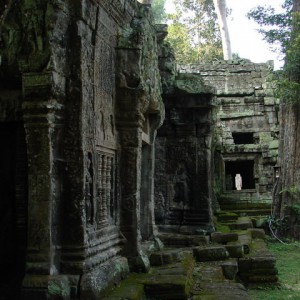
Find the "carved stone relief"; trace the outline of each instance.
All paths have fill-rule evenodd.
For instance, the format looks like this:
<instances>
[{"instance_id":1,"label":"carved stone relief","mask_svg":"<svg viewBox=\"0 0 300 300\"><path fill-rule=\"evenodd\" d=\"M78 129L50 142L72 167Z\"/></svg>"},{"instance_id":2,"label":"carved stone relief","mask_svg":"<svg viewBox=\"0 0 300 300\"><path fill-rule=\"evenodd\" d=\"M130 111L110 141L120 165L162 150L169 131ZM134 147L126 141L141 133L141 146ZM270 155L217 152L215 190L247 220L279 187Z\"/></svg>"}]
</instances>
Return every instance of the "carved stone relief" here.
<instances>
[{"instance_id":1,"label":"carved stone relief","mask_svg":"<svg viewBox=\"0 0 300 300\"><path fill-rule=\"evenodd\" d=\"M114 224L115 220L114 218L116 213L115 210L115 174L115 154L103 151L98 151L97 154L98 165L97 168L97 210L97 225L98 229L102 228L110 224Z\"/></svg>"}]
</instances>

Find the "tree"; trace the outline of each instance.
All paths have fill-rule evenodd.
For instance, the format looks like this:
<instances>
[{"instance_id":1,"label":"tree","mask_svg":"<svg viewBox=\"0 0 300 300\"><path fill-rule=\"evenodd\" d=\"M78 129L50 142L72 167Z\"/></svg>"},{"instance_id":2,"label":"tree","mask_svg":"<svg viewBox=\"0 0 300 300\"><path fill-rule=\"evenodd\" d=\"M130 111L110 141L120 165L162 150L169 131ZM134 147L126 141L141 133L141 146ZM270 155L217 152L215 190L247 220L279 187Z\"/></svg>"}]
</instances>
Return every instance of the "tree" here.
<instances>
[{"instance_id":1,"label":"tree","mask_svg":"<svg viewBox=\"0 0 300 300\"><path fill-rule=\"evenodd\" d=\"M278 163L281 167L281 173L275 185L275 190L273 202L273 216L279 219L286 219L288 227L285 233L293 238L300 239L300 167L299 169L300 161L300 0L286 0L284 4L285 12L277 15L272 7L267 8L258 7L250 12L249 16L258 22L261 26L272 25L272 29L265 29L261 30L266 40L271 43L277 42L285 56L285 65L282 73L282 77L278 82L278 95L281 99L280 108L280 134L279 157Z\"/></svg>"},{"instance_id":2,"label":"tree","mask_svg":"<svg viewBox=\"0 0 300 300\"><path fill-rule=\"evenodd\" d=\"M228 28L227 24L226 13L227 15L226 8L226 0L213 0L214 5L218 19L219 26L221 35L222 43L223 54L224 60L227 60L232 59L232 55L230 37Z\"/></svg>"},{"instance_id":3,"label":"tree","mask_svg":"<svg viewBox=\"0 0 300 300\"><path fill-rule=\"evenodd\" d=\"M277 217L288 218L288 235L296 239L300 239L300 185L300 171L299 167L300 163L300 67L300 0L294 0L292 4L291 15L291 32L289 41L285 46L286 54L284 72L284 78L281 82L281 95L288 95L289 97L285 97L281 104L281 124L280 128L281 132L280 147L280 151L279 155L282 175L280 179L281 190L279 193L279 200L276 207Z\"/></svg>"},{"instance_id":4,"label":"tree","mask_svg":"<svg viewBox=\"0 0 300 300\"><path fill-rule=\"evenodd\" d=\"M251 19L258 23L262 27L259 31L263 36L264 40L265 40L272 46L274 51L278 51L282 53L286 53L286 48L289 44L292 26L292 14L293 0L285 0L282 6L284 13L277 13L273 7L269 6L258 6L250 11L247 15L249 19Z\"/></svg>"},{"instance_id":5,"label":"tree","mask_svg":"<svg viewBox=\"0 0 300 300\"><path fill-rule=\"evenodd\" d=\"M174 49L177 61L181 63L189 63L210 62L217 59L222 59L222 46L220 32L217 23L217 16L214 9L213 0L174 0L176 10L175 14L169 15L168 17L172 22L169 26L169 32L168 39Z\"/></svg>"},{"instance_id":6,"label":"tree","mask_svg":"<svg viewBox=\"0 0 300 300\"><path fill-rule=\"evenodd\" d=\"M157 24L165 23L166 21L166 15L165 6L166 0L153 0L152 5L152 10L154 17L154 19Z\"/></svg>"}]
</instances>

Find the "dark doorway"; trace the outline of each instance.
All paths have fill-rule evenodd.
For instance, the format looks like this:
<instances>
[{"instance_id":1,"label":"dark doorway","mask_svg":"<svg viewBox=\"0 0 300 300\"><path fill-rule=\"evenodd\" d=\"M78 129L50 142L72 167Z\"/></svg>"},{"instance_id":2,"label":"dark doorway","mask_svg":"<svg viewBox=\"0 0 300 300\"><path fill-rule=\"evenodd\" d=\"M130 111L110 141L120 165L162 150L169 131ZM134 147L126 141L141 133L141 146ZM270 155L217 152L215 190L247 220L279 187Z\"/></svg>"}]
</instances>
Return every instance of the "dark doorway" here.
<instances>
[{"instance_id":1,"label":"dark doorway","mask_svg":"<svg viewBox=\"0 0 300 300\"><path fill-rule=\"evenodd\" d=\"M251 132L243 132L245 133L237 132L233 132L232 134L234 142L234 144L253 144L254 142L253 133Z\"/></svg>"},{"instance_id":2,"label":"dark doorway","mask_svg":"<svg viewBox=\"0 0 300 300\"><path fill-rule=\"evenodd\" d=\"M2 299L19 299L19 294L25 268L25 261L27 214L27 161L25 137L24 127L18 123L2 123L0 126L0 137L1 141L0 154L0 200L0 236L1 240L0 255L1 259L0 264L1 273L0 278L0 292Z\"/></svg>"},{"instance_id":3,"label":"dark doorway","mask_svg":"<svg viewBox=\"0 0 300 300\"><path fill-rule=\"evenodd\" d=\"M152 169L151 166L152 162L151 157L151 145L143 142L142 151L142 160L141 177L140 202L141 200L140 207L140 213L141 235L143 240L149 240L151 233L151 227L150 229L152 215L150 209L151 201L151 173Z\"/></svg>"},{"instance_id":4,"label":"dark doorway","mask_svg":"<svg viewBox=\"0 0 300 300\"><path fill-rule=\"evenodd\" d=\"M242 183L241 186L241 190L248 189L254 189L255 187L254 172L254 160L241 160L237 161L225 161L225 180L226 190L237 190L236 183L236 178L237 174L240 174L241 179Z\"/></svg>"}]
</instances>

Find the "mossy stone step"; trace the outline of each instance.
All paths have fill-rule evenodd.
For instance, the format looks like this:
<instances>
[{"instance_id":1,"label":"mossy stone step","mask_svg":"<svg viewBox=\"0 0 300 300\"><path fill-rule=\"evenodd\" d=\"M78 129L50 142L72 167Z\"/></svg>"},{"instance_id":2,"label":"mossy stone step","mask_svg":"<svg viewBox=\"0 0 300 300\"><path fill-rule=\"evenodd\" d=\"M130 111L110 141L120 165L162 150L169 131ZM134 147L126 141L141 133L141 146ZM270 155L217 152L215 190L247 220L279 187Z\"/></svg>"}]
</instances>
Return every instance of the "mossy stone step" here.
<instances>
[{"instance_id":1,"label":"mossy stone step","mask_svg":"<svg viewBox=\"0 0 300 300\"><path fill-rule=\"evenodd\" d=\"M259 239L254 239L251 244L251 250L250 254L246 257L239 259L238 263L239 269L239 276L243 282L248 283L272 283L277 282L278 278L277 273L276 263L276 259L274 255L268 250L264 241Z\"/></svg>"},{"instance_id":2,"label":"mossy stone step","mask_svg":"<svg viewBox=\"0 0 300 300\"><path fill-rule=\"evenodd\" d=\"M192 300L242 300L240 299L247 300L251 300L250 296L248 294L246 289L242 284L230 282L213 282L207 283L209 282L205 282L201 284L201 290L198 294L194 294Z\"/></svg>"},{"instance_id":3,"label":"mossy stone step","mask_svg":"<svg viewBox=\"0 0 300 300\"><path fill-rule=\"evenodd\" d=\"M232 212L220 212L216 213L217 218L219 222L224 222L233 221L237 220L240 215L236 213Z\"/></svg>"},{"instance_id":4,"label":"mossy stone step","mask_svg":"<svg viewBox=\"0 0 300 300\"><path fill-rule=\"evenodd\" d=\"M225 244L229 242L233 242L238 240L238 234L236 233L228 233L214 232L212 233L211 234L211 242L214 243Z\"/></svg>"},{"instance_id":5,"label":"mossy stone step","mask_svg":"<svg viewBox=\"0 0 300 300\"><path fill-rule=\"evenodd\" d=\"M233 242L225 246L225 247L228 252L230 257L233 258L240 258L244 257L245 252L244 249L245 249L244 245L238 242Z\"/></svg>"},{"instance_id":6,"label":"mossy stone step","mask_svg":"<svg viewBox=\"0 0 300 300\"><path fill-rule=\"evenodd\" d=\"M230 260L232 261L227 261L221 264L222 269L223 273L223 274L226 279L233 280L236 278L236 274L238 273L238 264L236 260Z\"/></svg>"},{"instance_id":7,"label":"mossy stone step","mask_svg":"<svg viewBox=\"0 0 300 300\"><path fill-rule=\"evenodd\" d=\"M147 298L151 298L164 300L177 299L187 299L190 293L190 287L189 278L184 275L153 275L148 275L147 281L144 282L144 290Z\"/></svg>"},{"instance_id":8,"label":"mossy stone step","mask_svg":"<svg viewBox=\"0 0 300 300\"><path fill-rule=\"evenodd\" d=\"M190 249L167 249L156 252L153 252L150 256L150 262L151 266L159 266L174 263L184 259L187 255L192 255L192 250Z\"/></svg>"},{"instance_id":9,"label":"mossy stone step","mask_svg":"<svg viewBox=\"0 0 300 300\"><path fill-rule=\"evenodd\" d=\"M196 261L200 262L209 261L214 261L225 260L229 257L229 253L227 251L225 247L220 245L220 246L201 247L201 246L193 248L193 253L196 260Z\"/></svg>"},{"instance_id":10,"label":"mossy stone step","mask_svg":"<svg viewBox=\"0 0 300 300\"><path fill-rule=\"evenodd\" d=\"M164 233L159 233L159 239L163 242L165 246L180 247L190 247L202 245L205 245L209 243L209 236L199 235L188 235L184 234Z\"/></svg>"},{"instance_id":11,"label":"mossy stone step","mask_svg":"<svg viewBox=\"0 0 300 300\"><path fill-rule=\"evenodd\" d=\"M168 300L173 299L187 299L189 295L192 284L192 277L195 261L193 257L190 255L185 257L183 261L179 263L173 264L166 266L156 267L152 268L149 274L146 275L142 281L144 285L144 290L147 298L154 299Z\"/></svg>"},{"instance_id":12,"label":"mossy stone step","mask_svg":"<svg viewBox=\"0 0 300 300\"><path fill-rule=\"evenodd\" d=\"M245 230L249 228L253 228L253 224L250 218L248 217L239 217L237 221L233 223L229 223L228 225L231 230Z\"/></svg>"},{"instance_id":13,"label":"mossy stone step","mask_svg":"<svg viewBox=\"0 0 300 300\"><path fill-rule=\"evenodd\" d=\"M270 209L268 208L264 208L266 209L245 209L235 210L231 212L234 213L238 215L239 216L250 216L248 217L257 216L266 216L270 215Z\"/></svg>"},{"instance_id":14,"label":"mossy stone step","mask_svg":"<svg viewBox=\"0 0 300 300\"><path fill-rule=\"evenodd\" d=\"M141 300L145 299L144 286L141 282L139 282L144 275L145 274L130 274L128 278L124 279L114 290L105 297L104 296L103 300L124 300L122 299L131 300Z\"/></svg>"},{"instance_id":15,"label":"mossy stone step","mask_svg":"<svg viewBox=\"0 0 300 300\"><path fill-rule=\"evenodd\" d=\"M266 237L266 235L264 229L256 228L248 228L247 231L250 232L252 239L260 239L264 240Z\"/></svg>"}]
</instances>

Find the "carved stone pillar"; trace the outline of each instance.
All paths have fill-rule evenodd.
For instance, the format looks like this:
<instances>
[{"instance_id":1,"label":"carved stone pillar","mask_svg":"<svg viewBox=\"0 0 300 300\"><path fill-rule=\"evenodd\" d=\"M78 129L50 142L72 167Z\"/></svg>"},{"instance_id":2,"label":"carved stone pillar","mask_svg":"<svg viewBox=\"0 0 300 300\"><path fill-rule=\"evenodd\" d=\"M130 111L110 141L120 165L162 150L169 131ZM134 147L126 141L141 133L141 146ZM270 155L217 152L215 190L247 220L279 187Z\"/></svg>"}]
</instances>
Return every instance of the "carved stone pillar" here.
<instances>
[{"instance_id":1,"label":"carved stone pillar","mask_svg":"<svg viewBox=\"0 0 300 300\"><path fill-rule=\"evenodd\" d=\"M23 298L28 299L37 293L36 288L38 288L45 291L38 293L45 295L48 293L49 282L59 273L60 242L59 233L59 206L61 190L59 183L61 154L59 145L60 143L62 128L62 116L63 106L53 99L49 98L49 94L51 85L51 73L45 74L25 74L23 77L23 91L25 99L23 104L24 120L26 134L28 161L28 236L26 270L26 274L23 284Z\"/></svg>"},{"instance_id":2,"label":"carved stone pillar","mask_svg":"<svg viewBox=\"0 0 300 300\"><path fill-rule=\"evenodd\" d=\"M141 174L142 137L142 130L136 122L120 129L121 145L120 166L121 174L120 178L121 182L121 217L120 224L121 230L127 240L127 242L124 247L124 254L128 259L131 269L137 271L147 271L149 268L149 259L141 252L141 240L140 217L140 196Z\"/></svg>"}]
</instances>

